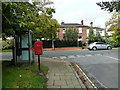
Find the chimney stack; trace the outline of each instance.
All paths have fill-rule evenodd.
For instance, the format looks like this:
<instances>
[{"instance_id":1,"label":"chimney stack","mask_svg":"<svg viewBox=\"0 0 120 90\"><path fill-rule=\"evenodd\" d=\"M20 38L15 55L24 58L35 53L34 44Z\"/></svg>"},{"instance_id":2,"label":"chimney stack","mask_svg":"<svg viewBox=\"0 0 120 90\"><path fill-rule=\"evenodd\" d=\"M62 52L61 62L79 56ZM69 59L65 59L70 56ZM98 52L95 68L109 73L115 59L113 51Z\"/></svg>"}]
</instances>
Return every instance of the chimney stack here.
<instances>
[{"instance_id":1,"label":"chimney stack","mask_svg":"<svg viewBox=\"0 0 120 90\"><path fill-rule=\"evenodd\" d=\"M61 23L62 24L64 24L63 20Z\"/></svg>"},{"instance_id":2,"label":"chimney stack","mask_svg":"<svg viewBox=\"0 0 120 90\"><path fill-rule=\"evenodd\" d=\"M93 22L90 22L90 26L93 27Z\"/></svg>"},{"instance_id":3,"label":"chimney stack","mask_svg":"<svg viewBox=\"0 0 120 90\"><path fill-rule=\"evenodd\" d=\"M84 24L82 19L81 22L82 26Z\"/></svg>"}]
</instances>

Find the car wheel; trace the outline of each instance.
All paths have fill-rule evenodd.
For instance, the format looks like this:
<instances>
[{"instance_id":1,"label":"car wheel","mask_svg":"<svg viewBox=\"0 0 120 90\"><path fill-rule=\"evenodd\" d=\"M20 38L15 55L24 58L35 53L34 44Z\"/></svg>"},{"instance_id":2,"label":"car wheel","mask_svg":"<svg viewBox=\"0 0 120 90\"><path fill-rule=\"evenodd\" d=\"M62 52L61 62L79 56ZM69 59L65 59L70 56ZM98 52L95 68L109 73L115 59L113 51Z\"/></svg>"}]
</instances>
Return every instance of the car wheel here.
<instances>
[{"instance_id":1,"label":"car wheel","mask_svg":"<svg viewBox=\"0 0 120 90\"><path fill-rule=\"evenodd\" d=\"M109 47L106 48L109 50L111 50L113 48L109 46Z\"/></svg>"},{"instance_id":2,"label":"car wheel","mask_svg":"<svg viewBox=\"0 0 120 90\"><path fill-rule=\"evenodd\" d=\"M98 49L95 47L91 48L95 51Z\"/></svg>"}]
</instances>

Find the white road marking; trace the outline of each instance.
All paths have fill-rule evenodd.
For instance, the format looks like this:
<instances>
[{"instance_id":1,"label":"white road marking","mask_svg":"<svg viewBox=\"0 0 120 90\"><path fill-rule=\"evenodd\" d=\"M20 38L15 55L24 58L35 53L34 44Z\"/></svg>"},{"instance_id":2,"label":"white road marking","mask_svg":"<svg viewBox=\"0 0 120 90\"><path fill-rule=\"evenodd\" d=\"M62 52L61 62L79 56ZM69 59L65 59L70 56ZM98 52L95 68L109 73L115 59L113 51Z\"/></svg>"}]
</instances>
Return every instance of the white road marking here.
<instances>
[{"instance_id":1,"label":"white road marking","mask_svg":"<svg viewBox=\"0 0 120 90\"><path fill-rule=\"evenodd\" d=\"M109 56L105 56L107 57L118 61L119 59L120 61L120 59Z\"/></svg>"},{"instance_id":2,"label":"white road marking","mask_svg":"<svg viewBox=\"0 0 120 90\"><path fill-rule=\"evenodd\" d=\"M51 57L54 59L58 59L58 57Z\"/></svg>"},{"instance_id":3,"label":"white road marking","mask_svg":"<svg viewBox=\"0 0 120 90\"><path fill-rule=\"evenodd\" d=\"M75 56L74 55L70 55L70 56L67 57L69 58L75 58Z\"/></svg>"},{"instance_id":4,"label":"white road marking","mask_svg":"<svg viewBox=\"0 0 120 90\"><path fill-rule=\"evenodd\" d=\"M100 54L95 54L95 55L99 56L103 56Z\"/></svg>"},{"instance_id":5,"label":"white road marking","mask_svg":"<svg viewBox=\"0 0 120 90\"><path fill-rule=\"evenodd\" d=\"M89 54L85 55L72 55L66 56L54 57L51 58L55 59L61 59L74 58L84 57L97 56L104 56L100 54L93 54L95 55ZM104 54L105 57L119 61L120 61L120 59L113 57L105 55Z\"/></svg>"},{"instance_id":6,"label":"white road marking","mask_svg":"<svg viewBox=\"0 0 120 90\"><path fill-rule=\"evenodd\" d=\"M86 56L80 55L76 55L76 57L84 57Z\"/></svg>"},{"instance_id":7,"label":"white road marking","mask_svg":"<svg viewBox=\"0 0 120 90\"><path fill-rule=\"evenodd\" d=\"M93 56L90 54L86 54L88 55L84 55L87 56Z\"/></svg>"},{"instance_id":8,"label":"white road marking","mask_svg":"<svg viewBox=\"0 0 120 90\"><path fill-rule=\"evenodd\" d=\"M64 56L60 56L60 59L66 59L68 57Z\"/></svg>"}]
</instances>

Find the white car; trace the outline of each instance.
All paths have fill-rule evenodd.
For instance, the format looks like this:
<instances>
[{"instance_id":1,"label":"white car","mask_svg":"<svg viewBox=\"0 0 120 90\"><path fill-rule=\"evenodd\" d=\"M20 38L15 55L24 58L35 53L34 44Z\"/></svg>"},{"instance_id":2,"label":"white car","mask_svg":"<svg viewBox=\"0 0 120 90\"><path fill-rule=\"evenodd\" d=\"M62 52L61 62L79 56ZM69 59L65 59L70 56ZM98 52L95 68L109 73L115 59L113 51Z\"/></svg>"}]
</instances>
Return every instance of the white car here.
<instances>
[{"instance_id":1,"label":"white car","mask_svg":"<svg viewBox=\"0 0 120 90\"><path fill-rule=\"evenodd\" d=\"M89 43L88 49L90 50L94 50L94 51L98 49L106 49L111 50L112 48L112 46L103 42L94 42L90 44Z\"/></svg>"}]
</instances>

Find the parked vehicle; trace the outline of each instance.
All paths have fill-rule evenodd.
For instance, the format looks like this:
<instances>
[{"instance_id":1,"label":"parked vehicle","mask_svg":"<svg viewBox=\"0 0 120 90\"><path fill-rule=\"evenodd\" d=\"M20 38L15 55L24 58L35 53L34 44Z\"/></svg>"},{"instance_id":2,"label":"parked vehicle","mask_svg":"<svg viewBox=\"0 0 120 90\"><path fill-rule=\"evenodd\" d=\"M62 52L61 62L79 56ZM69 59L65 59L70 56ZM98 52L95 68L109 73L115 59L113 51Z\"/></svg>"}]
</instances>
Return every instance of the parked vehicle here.
<instances>
[{"instance_id":1,"label":"parked vehicle","mask_svg":"<svg viewBox=\"0 0 120 90\"><path fill-rule=\"evenodd\" d=\"M103 42L94 42L90 44L89 43L88 49L90 50L94 50L94 51L98 49L106 49L111 50L112 48L112 46Z\"/></svg>"}]
</instances>

